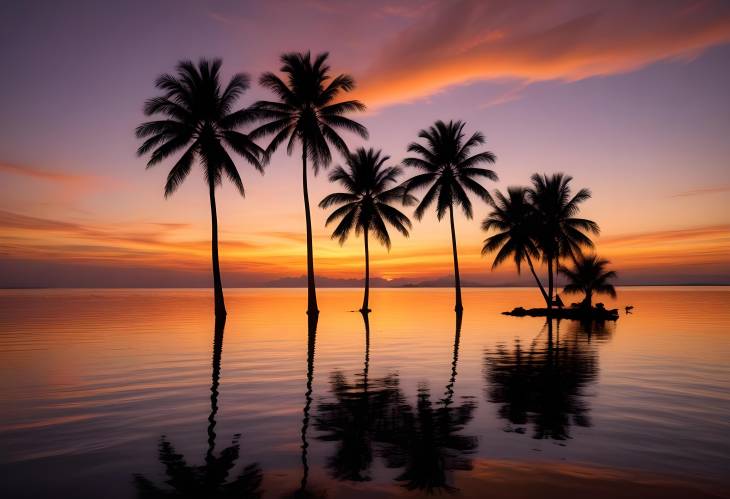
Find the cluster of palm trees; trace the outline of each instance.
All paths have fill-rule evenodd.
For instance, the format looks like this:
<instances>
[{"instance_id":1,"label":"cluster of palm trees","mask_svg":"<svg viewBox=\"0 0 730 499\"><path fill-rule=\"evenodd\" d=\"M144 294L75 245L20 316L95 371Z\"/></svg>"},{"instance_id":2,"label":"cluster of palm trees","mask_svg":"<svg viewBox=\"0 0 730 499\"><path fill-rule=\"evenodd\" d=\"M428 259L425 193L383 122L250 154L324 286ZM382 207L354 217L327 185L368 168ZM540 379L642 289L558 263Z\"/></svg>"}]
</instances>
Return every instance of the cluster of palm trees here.
<instances>
[{"instance_id":1,"label":"cluster of palm trees","mask_svg":"<svg viewBox=\"0 0 730 499\"><path fill-rule=\"evenodd\" d=\"M609 261L590 253L584 255L583 248L592 249L595 245L588 234L599 234L599 226L591 220L577 217L581 203L591 198L589 189L581 189L573 195L570 184L573 178L560 172L549 176L536 174L532 175L530 187L509 187L506 194L496 191L494 198L488 200L494 209L482 223L483 230L497 232L484 241L482 254L497 252L491 267L495 268L511 258L519 273L523 262L527 263L549 310L555 305L557 297L554 293L556 275L560 273L567 277L569 282L564 288L565 293L585 292L583 306L592 307L592 293L604 293L616 297L615 289L608 281L616 276L615 272L606 270ZM534 260L543 261L547 267L548 291L534 269ZM561 258L573 261L573 269L561 265Z\"/></svg>"},{"instance_id":2,"label":"cluster of palm trees","mask_svg":"<svg viewBox=\"0 0 730 499\"><path fill-rule=\"evenodd\" d=\"M534 175L532 189L509 188L507 197L498 192L495 201L479 180L497 180L497 174L482 166L495 163L496 156L490 151L473 152L486 141L479 131L466 137L463 121L439 121L418 133L419 140L408 145L409 156L401 164L416 171L412 177L400 183L403 168L387 164L390 158L379 150L359 148L352 153L340 134L345 130L367 140L367 129L346 115L366 109L360 101L342 99L356 84L349 74L331 75L326 52L313 58L309 52L282 54L280 76L267 72L260 77L259 84L273 93L277 100L259 102L236 110L236 101L250 86L248 75L236 73L225 86L221 83L221 60L181 61L174 75L162 74L154 84L163 94L146 101L144 114L158 119L139 124L135 134L143 141L136 153L149 156L148 168L174 155L180 155L168 174L164 196L170 196L181 185L196 161L201 165L208 186L212 221L212 259L216 318L227 316L219 267L215 190L225 176L245 196L244 185L230 153L236 153L262 174L273 154L285 143L290 156L298 145L302 162L302 186L306 226L308 297L308 315L318 315L307 172L310 165L315 174L332 163L332 148L342 155L346 164L333 170L328 178L345 190L326 196L319 205L324 209L334 208L325 223L336 224L332 236L342 243L353 233L363 236L365 251L365 288L361 312L369 313L369 234L390 249L388 225L407 237L412 224L407 216L394 205L417 205L414 215L419 221L433 204L440 221L448 212L451 230L455 286L455 311L463 310L453 209L459 207L467 218L474 216L469 193L495 207L483 227L502 231L485 242L485 252L499 250L495 265L512 256L518 267L526 259L548 305L552 307L554 278L561 257L579 255L580 246L593 246L585 232L599 232L596 223L574 217L580 203L591 195L584 189L570 199L569 177L559 174L551 177ZM548 269L548 293L534 271L533 258L545 262ZM245 125L254 127L248 134L239 130ZM413 194L420 190L425 192L419 201ZM268 138L265 148L255 141Z\"/></svg>"}]
</instances>

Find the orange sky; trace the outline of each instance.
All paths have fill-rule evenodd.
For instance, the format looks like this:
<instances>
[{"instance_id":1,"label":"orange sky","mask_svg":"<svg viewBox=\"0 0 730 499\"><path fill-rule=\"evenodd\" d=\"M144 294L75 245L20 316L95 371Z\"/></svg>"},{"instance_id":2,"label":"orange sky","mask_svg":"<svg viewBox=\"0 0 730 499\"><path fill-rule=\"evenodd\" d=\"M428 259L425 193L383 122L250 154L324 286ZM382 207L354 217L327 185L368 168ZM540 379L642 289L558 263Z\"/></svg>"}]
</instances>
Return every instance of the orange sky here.
<instances>
[{"instance_id":1,"label":"orange sky","mask_svg":"<svg viewBox=\"0 0 730 499\"><path fill-rule=\"evenodd\" d=\"M145 172L143 160L135 157L134 126L142 120L141 104L154 93L153 79L183 57L222 56L225 75L244 70L254 75L277 68L277 54L290 49L330 50L334 70L351 72L359 83L355 94L371 108L359 118L370 130L369 146L380 147L398 163L418 131L438 119L464 119L469 132L481 130L498 159L494 169L501 179L489 189L527 183L532 172L564 171L574 176L575 187L589 187L594 194L582 213L602 225L597 251L612 260L624 283L730 283L730 98L730 5L722 1L622 2L546 2L537 10L531 2L462 1L451 4L428 2L374 2L366 12L358 2L253 2L235 6L193 1L164 27L139 17L143 4L108 10L92 7L74 15L61 9L47 16L18 4L8 9L9 35L19 43L0 46L0 54L14 70L4 79L0 102L4 110L0 123L0 286L209 286L210 219L206 190L199 171L194 171L180 190L166 201L161 194L169 163ZM261 177L242 161L238 162L248 195L242 200L228 184L218 191L223 284L252 285L305 274L304 226L298 161L281 150ZM408 239L393 234L393 249L372 248L374 276L411 282L447 278L452 270L448 225L428 214ZM333 188L324 176L310 177L317 273L328 278L361 278L363 241L354 238L340 248L323 225L327 214L315 206ZM481 222L489 207L478 203L474 220L456 219L463 280L491 284L529 283L529 275L518 278L511 264L491 273L491 258L481 258ZM255 86L241 100L242 106L270 95ZM54 79L43 78L39 68L56 69ZM363 142L347 137L353 148Z\"/></svg>"}]
</instances>

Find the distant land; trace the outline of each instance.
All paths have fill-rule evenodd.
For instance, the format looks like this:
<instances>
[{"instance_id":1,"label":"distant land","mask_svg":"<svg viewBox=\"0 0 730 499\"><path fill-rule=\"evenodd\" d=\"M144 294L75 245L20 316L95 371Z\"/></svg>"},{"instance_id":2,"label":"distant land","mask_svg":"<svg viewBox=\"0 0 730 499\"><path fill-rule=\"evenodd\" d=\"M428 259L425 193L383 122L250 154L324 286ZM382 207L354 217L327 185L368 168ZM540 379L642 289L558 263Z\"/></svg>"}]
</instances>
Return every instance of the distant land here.
<instances>
[{"instance_id":1,"label":"distant land","mask_svg":"<svg viewBox=\"0 0 730 499\"><path fill-rule=\"evenodd\" d=\"M93 285L89 283L68 286L50 285L26 286L0 285L0 289L55 289L72 288L95 289L123 289L127 288L140 289L211 288L209 284L195 280L198 282L188 284L167 283L163 285L147 282L142 282L135 285L126 285L122 283L108 283L104 285ZM371 278L371 288L453 288L453 277L445 276L427 280L405 279L400 278L387 280L379 277ZM306 288L306 275L295 277L284 277L268 281L250 282L240 282L233 278L227 286L224 279L224 287L229 289L240 288ZM723 278L719 276L719 280L710 282L686 281L666 282L648 281L644 282L639 281L619 282L617 286L730 286L730 277ZM535 286L529 281L521 282L517 281L487 282L470 279L462 280L462 287L475 288L529 288ZM362 288L364 284L363 279L349 278L333 278L322 276L316 276L317 288ZM559 282L558 289L563 289Z\"/></svg>"},{"instance_id":2,"label":"distant land","mask_svg":"<svg viewBox=\"0 0 730 499\"><path fill-rule=\"evenodd\" d=\"M421 281L417 280L399 279L394 279L388 280L381 278L371 278L370 283L371 287L389 288L440 287L453 287L453 277L445 276L444 277ZM358 279L354 278L348 279L321 277L317 276L316 281L318 287L339 288L359 288L364 286L364 279ZM282 278L262 283L259 287L281 288L306 287L307 283L306 276L303 275L298 277L290 277ZM519 287L526 285L514 282L496 283L489 283L466 280L462 282L462 287Z\"/></svg>"},{"instance_id":3,"label":"distant land","mask_svg":"<svg viewBox=\"0 0 730 499\"><path fill-rule=\"evenodd\" d=\"M196 269L158 268L135 266L111 267L103 263L75 262L47 262L0 258L0 289L83 288L207 288L211 286L210 269L206 265ZM681 285L690 286L713 285L730 286L730 269L726 265L687 271L668 270L663 273L638 269L620 269L616 284L622 286L658 286ZM223 286L229 288L291 288L306 287L306 278L304 274L296 276L263 275L234 268L229 268L223 263ZM532 287L536 284L528 271L518 275L512 271L501 273L492 273L485 269L481 272L466 272L462 274L462 286L467 287ZM453 275L445 274L394 277L390 279L371 277L371 286L381 288L414 288L453 287ZM331 277L317 274L316 279L318 287L342 288L363 287L363 280L360 276L351 278ZM562 276L558 281L559 288L563 281Z\"/></svg>"}]
</instances>

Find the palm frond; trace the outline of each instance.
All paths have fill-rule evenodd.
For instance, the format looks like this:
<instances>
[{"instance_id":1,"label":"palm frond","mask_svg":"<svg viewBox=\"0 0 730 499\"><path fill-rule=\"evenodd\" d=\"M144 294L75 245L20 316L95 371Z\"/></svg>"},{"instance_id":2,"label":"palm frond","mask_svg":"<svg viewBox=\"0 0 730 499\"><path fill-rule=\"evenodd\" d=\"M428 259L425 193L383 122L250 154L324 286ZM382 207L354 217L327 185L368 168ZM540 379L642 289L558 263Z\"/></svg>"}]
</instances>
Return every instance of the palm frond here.
<instances>
[{"instance_id":1,"label":"palm frond","mask_svg":"<svg viewBox=\"0 0 730 499\"><path fill-rule=\"evenodd\" d=\"M185 179L189 173L195 156L195 149L197 144L192 144L185 152L176 163L170 171L168 175L165 187L165 196L166 198L173 194Z\"/></svg>"}]
</instances>

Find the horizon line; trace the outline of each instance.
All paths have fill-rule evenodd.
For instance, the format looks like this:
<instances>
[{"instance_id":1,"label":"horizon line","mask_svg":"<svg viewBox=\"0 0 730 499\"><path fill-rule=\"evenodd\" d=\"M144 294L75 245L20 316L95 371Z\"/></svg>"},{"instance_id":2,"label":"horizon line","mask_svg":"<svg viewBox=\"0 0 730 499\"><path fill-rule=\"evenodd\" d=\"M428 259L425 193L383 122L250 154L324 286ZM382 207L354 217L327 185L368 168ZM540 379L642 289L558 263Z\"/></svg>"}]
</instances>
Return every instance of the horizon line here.
<instances>
[{"instance_id":1,"label":"horizon line","mask_svg":"<svg viewBox=\"0 0 730 499\"><path fill-rule=\"evenodd\" d=\"M147 290L162 289L213 289L213 286L168 286L164 287L152 286L137 286L133 287L127 286L0 286L0 290L17 290L80 289L112 289L116 290L133 289L143 289ZM656 283L622 284L616 285L617 288L646 287L730 287L730 281L725 283L705 283L699 282L677 283ZM453 286L407 285L393 286L371 286L371 289L453 289ZM494 289L534 289L534 286L520 285L462 285L462 288L481 289L489 288ZM307 289L307 285L302 286L240 286L224 287L224 289ZM360 286L317 286L317 289L360 289Z\"/></svg>"}]
</instances>

